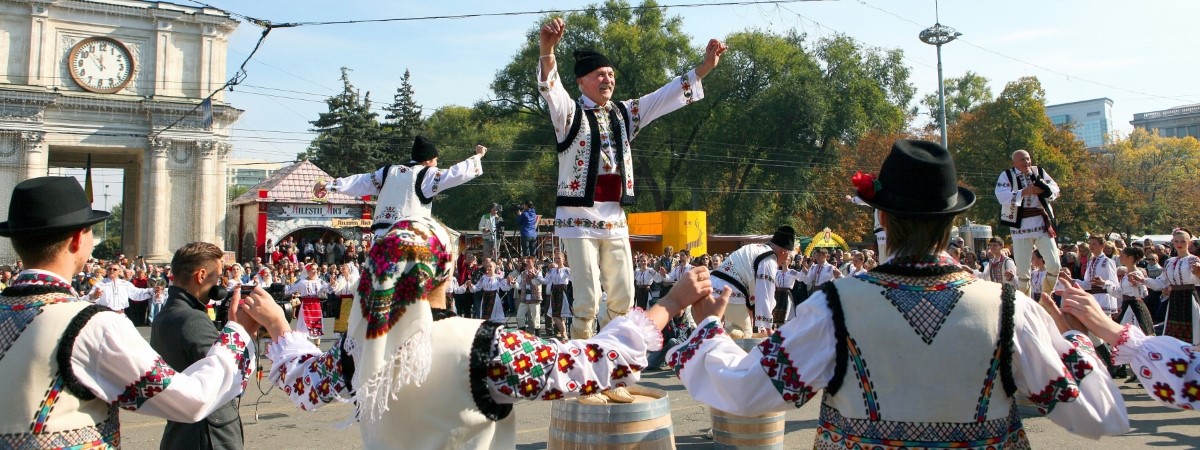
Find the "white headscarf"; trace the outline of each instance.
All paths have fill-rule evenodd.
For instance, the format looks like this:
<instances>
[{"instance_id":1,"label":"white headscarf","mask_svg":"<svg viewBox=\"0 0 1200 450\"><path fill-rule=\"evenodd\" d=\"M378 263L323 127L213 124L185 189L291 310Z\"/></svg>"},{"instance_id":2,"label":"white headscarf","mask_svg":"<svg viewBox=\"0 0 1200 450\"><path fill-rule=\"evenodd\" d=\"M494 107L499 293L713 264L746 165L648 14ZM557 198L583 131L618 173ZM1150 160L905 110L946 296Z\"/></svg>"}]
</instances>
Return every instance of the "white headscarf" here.
<instances>
[{"instance_id":1,"label":"white headscarf","mask_svg":"<svg viewBox=\"0 0 1200 450\"><path fill-rule=\"evenodd\" d=\"M424 296L451 274L456 254L454 233L432 218L424 217L401 218L373 245L362 271L351 312L348 334L361 348L353 381L355 387L356 415L359 421L370 423L378 421L387 410L389 400L396 398L396 392L408 384L419 385L428 377L432 356L431 331L433 322L431 309Z\"/></svg>"}]
</instances>

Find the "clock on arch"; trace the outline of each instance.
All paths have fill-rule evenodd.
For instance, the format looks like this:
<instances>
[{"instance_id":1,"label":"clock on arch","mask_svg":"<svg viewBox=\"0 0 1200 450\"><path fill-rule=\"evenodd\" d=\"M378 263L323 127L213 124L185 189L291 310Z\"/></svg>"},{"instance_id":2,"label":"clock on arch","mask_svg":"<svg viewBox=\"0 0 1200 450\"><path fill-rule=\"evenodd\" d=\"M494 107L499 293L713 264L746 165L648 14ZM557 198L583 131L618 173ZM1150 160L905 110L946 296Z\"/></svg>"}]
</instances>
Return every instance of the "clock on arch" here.
<instances>
[{"instance_id":1,"label":"clock on arch","mask_svg":"<svg viewBox=\"0 0 1200 450\"><path fill-rule=\"evenodd\" d=\"M128 48L118 40L107 37L89 37L72 46L68 56L69 74L78 85L87 91L106 94L119 92L132 81L135 68L134 61Z\"/></svg>"}]
</instances>

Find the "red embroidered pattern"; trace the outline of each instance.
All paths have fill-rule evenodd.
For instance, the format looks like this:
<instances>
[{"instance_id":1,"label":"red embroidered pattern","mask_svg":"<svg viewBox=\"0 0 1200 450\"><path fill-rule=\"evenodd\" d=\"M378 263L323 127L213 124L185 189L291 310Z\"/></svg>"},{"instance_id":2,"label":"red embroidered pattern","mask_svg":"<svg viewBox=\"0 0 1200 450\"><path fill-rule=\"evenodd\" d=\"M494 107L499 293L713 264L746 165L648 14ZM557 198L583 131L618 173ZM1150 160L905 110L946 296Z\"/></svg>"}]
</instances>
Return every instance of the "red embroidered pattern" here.
<instances>
[{"instance_id":1,"label":"red embroidered pattern","mask_svg":"<svg viewBox=\"0 0 1200 450\"><path fill-rule=\"evenodd\" d=\"M160 356L153 363L152 367L137 380L127 386L122 394L118 395L116 402L121 408L131 411L136 411L147 401L167 388L176 372L166 364Z\"/></svg>"},{"instance_id":2,"label":"red embroidered pattern","mask_svg":"<svg viewBox=\"0 0 1200 450\"><path fill-rule=\"evenodd\" d=\"M703 327L696 330L689 341L684 344L673 353L668 364L672 367L677 377L679 376L687 362L693 358L697 349L706 340L714 338L719 335L724 334L724 330L717 321L711 321Z\"/></svg>"},{"instance_id":3,"label":"red embroidered pattern","mask_svg":"<svg viewBox=\"0 0 1200 450\"><path fill-rule=\"evenodd\" d=\"M792 359L783 346L784 339L778 330L767 339L762 342L758 347L763 356L760 362L763 369L771 380L773 385L785 401L792 403L798 408L811 399L816 394L814 390L801 380L801 376Z\"/></svg>"}]
</instances>

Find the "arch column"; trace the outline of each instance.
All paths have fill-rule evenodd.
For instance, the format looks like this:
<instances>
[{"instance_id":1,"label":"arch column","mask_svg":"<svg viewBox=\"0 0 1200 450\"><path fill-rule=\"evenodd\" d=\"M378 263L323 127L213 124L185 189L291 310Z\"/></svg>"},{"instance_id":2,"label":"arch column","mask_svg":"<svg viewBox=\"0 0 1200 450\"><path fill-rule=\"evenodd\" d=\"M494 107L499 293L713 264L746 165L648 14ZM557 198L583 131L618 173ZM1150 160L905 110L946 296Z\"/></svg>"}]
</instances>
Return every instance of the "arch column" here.
<instances>
[{"instance_id":1,"label":"arch column","mask_svg":"<svg viewBox=\"0 0 1200 450\"><path fill-rule=\"evenodd\" d=\"M48 153L45 143L45 132L39 131L22 131L20 137L24 152L24 169L25 167L24 179L46 176L48 172Z\"/></svg>"},{"instance_id":2,"label":"arch column","mask_svg":"<svg viewBox=\"0 0 1200 450\"><path fill-rule=\"evenodd\" d=\"M171 193L167 167L167 161L168 153L173 143L171 139L151 139L147 153L148 191L146 197L147 201L146 230L144 236L146 259L151 262L168 262L172 256L169 250L169 233L170 217L168 211L168 205Z\"/></svg>"}]
</instances>

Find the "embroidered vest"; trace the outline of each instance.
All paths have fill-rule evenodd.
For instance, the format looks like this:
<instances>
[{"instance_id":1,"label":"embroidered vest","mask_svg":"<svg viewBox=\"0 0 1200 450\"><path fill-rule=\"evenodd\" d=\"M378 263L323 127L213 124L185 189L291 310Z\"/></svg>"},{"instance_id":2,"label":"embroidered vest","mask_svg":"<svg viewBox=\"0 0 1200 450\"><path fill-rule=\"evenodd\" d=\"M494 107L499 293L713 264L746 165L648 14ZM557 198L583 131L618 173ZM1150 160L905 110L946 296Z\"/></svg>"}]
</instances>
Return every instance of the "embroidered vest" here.
<instances>
[{"instance_id":1,"label":"embroidered vest","mask_svg":"<svg viewBox=\"0 0 1200 450\"><path fill-rule=\"evenodd\" d=\"M60 342L72 342L91 314L81 312L90 307L93 311L99 308L84 302L54 303L39 307L34 306L11 308L15 305L29 305L63 298L66 294L37 288L40 294L24 296L0 296L0 302L5 308L0 313L0 370L0 377L7 385L0 395L0 402L6 406L0 410L0 448L120 448L118 412L114 405L95 398L91 392L86 392L87 401L72 393L73 375L64 373L68 368L60 367L58 354ZM70 327L78 315L82 321L75 327ZM69 361L69 348L63 356ZM5 291L11 294L14 288Z\"/></svg>"},{"instance_id":2,"label":"embroidered vest","mask_svg":"<svg viewBox=\"0 0 1200 450\"><path fill-rule=\"evenodd\" d=\"M926 446L930 443L953 443L964 448L1028 448L1018 413L1008 393L1016 389L1011 377L1012 325L1014 295L1012 288L977 279L961 272L931 277L913 278L869 272L858 277L839 279L824 287L834 314L839 364L823 399L816 448L847 448L851 442L882 449ZM928 290L909 290L915 279L929 284ZM879 284L898 283L904 288L888 288ZM930 396L931 389L939 395Z\"/></svg>"},{"instance_id":3,"label":"embroidered vest","mask_svg":"<svg viewBox=\"0 0 1200 450\"><path fill-rule=\"evenodd\" d=\"M395 391L396 398L390 401L390 411L371 430L363 429L363 448L394 448L401 439L407 449L461 449L465 450L512 449L516 447L515 419L510 413L511 405L482 406L475 399L481 397L490 399L486 383L486 359L474 364L471 359L489 358L495 335L495 326L489 326L481 320L453 317L435 321L432 329L433 357L429 375L419 388L408 388ZM485 408L493 419L484 414Z\"/></svg>"},{"instance_id":4,"label":"embroidered vest","mask_svg":"<svg viewBox=\"0 0 1200 450\"><path fill-rule=\"evenodd\" d=\"M601 153L601 139L599 127L596 120L596 114L604 109L593 109L585 110L577 100L576 112L569 131L563 141L559 142L556 147L558 154L559 168L556 206L579 207L594 207L595 191ZM621 205L632 205L636 203L634 192L634 177L630 143L636 132L631 126L631 116L624 103L613 101L614 107L608 113L609 130L615 143L616 157L622 183L621 190ZM580 132L585 123L589 134L582 136ZM632 109L638 109L637 100L632 100Z\"/></svg>"},{"instance_id":5,"label":"embroidered vest","mask_svg":"<svg viewBox=\"0 0 1200 450\"><path fill-rule=\"evenodd\" d=\"M394 165L385 166L383 179L378 182L382 185L378 198L377 205L374 213L372 230L377 232L388 229L394 223L402 217L416 216L431 217L431 207L432 199L424 197L422 190L418 188L431 169L436 173L437 169L418 165L414 166Z\"/></svg>"},{"instance_id":6,"label":"embroidered vest","mask_svg":"<svg viewBox=\"0 0 1200 450\"><path fill-rule=\"evenodd\" d=\"M1021 212L1024 208L1024 197L1018 192L1029 185L1024 182L1025 178L1014 168L1010 168L1003 173L1014 192L1013 199L1007 203L1002 203L999 220L1000 224L1014 228L1019 228L1022 220ZM1050 194L1050 190L1047 184L1043 180L1045 176L1044 169L1035 166L1037 173L1036 179L1031 180L1031 184L1041 187L1045 192L1038 197L1038 202L1045 211L1051 222L1046 224L1049 228L1054 226L1055 218L1053 210L1050 204L1046 199Z\"/></svg>"}]
</instances>

